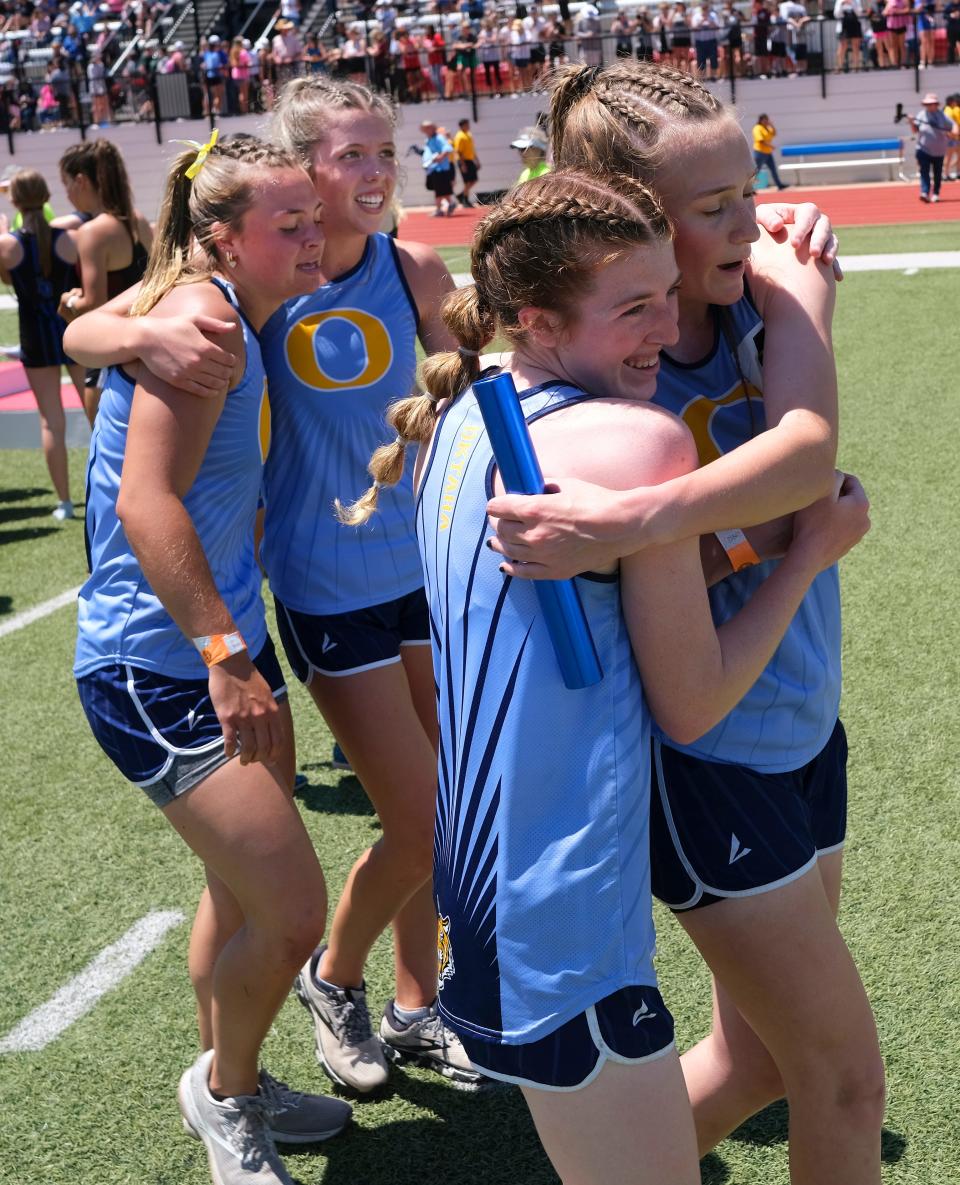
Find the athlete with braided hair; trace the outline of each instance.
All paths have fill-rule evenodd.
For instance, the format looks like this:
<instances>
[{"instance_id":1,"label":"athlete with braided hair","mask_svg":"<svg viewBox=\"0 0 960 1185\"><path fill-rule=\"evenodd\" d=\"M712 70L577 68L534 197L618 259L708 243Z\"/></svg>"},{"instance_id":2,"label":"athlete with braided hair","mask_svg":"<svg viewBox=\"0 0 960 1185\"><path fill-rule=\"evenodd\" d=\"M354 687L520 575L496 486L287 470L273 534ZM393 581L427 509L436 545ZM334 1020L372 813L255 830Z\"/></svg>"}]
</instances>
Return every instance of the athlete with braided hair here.
<instances>
[{"instance_id":1,"label":"athlete with braided hair","mask_svg":"<svg viewBox=\"0 0 960 1185\"><path fill-rule=\"evenodd\" d=\"M653 890L674 912L714 973L713 1031L682 1058L702 1155L760 1107L785 1094L790 1104L790 1176L795 1185L879 1185L884 1071L869 1001L836 923L846 819L846 739L838 715L840 692L840 601L837 569L829 569L812 583L774 656L742 701L714 728L691 744L661 719L654 744L655 784L651 828ZM798 510L822 495L834 478L838 415L831 326L835 294L830 271L820 263L756 236L751 151L734 119L710 93L686 75L645 65L618 65L589 73L572 69L558 81L552 97L555 160L605 176L627 175L654 182L676 230L676 256L683 278L679 301L679 339L662 354L655 400L684 419L694 435L702 468L656 488L614 493L561 480L559 493L545 499L495 498L489 511L500 519L500 549L512 575L568 575L694 532L729 550L728 577L710 590L714 620L720 625L766 592L778 566L777 550L755 552L739 528Z\"/></svg>"},{"instance_id":2,"label":"athlete with braided hair","mask_svg":"<svg viewBox=\"0 0 960 1185\"><path fill-rule=\"evenodd\" d=\"M308 165L323 206L325 283L309 295L284 305L266 324L260 337L270 388L274 443L263 474L266 506L262 555L275 599L279 631L291 667L313 698L379 814L383 835L355 861L336 909L327 944L306 962L296 988L314 1023L317 1058L335 1082L363 1095L384 1085L390 1060L414 1059L464 1087L478 1083L457 1037L444 1028L436 1009L435 923L430 882L435 791L437 724L422 569L415 538L412 476L386 495L378 520L363 530L346 529L333 515L334 499L356 497L367 485L366 465L372 451L388 437L385 409L415 388L417 338L427 352L450 346L438 305L454 283L434 250L415 243L398 243L378 230L394 196L398 174L394 109L365 87L313 76L288 83L274 110L276 138ZM396 989L375 1033L367 1009L364 968L371 946L389 924L393 928ZM154 369L196 394L204 389L196 374L178 378L174 344L194 356L196 330L178 334L178 325L165 328L165 341L139 344ZM91 322L84 339L98 350L114 330L109 317Z\"/></svg>"},{"instance_id":3,"label":"athlete with braided hair","mask_svg":"<svg viewBox=\"0 0 960 1185\"><path fill-rule=\"evenodd\" d=\"M133 306L133 326L195 316L225 326L224 340L236 363L216 397L200 401L171 387L141 364L109 370L91 441L86 522L92 574L81 591L75 671L82 704L97 741L126 777L144 790L203 863L207 882L194 922L189 955L203 1053L181 1078L178 1098L186 1130L204 1142L215 1185L292 1185L274 1140L301 1143L325 1139L343 1129L351 1110L343 1101L294 1093L259 1068L259 1049L299 967L324 930L326 900L322 872L291 795L294 759L292 728L283 677L268 634L253 543L253 528L268 437L265 378L257 335L281 301L317 288L323 237L316 194L305 171L293 155L248 137L181 153L171 171L150 266Z\"/></svg>"},{"instance_id":4,"label":"athlete with braided hair","mask_svg":"<svg viewBox=\"0 0 960 1185\"><path fill-rule=\"evenodd\" d=\"M763 668L815 574L853 546L867 527L865 504L857 495L829 496L799 518L788 554L761 594L719 630L712 622L696 539L652 549L584 574L576 583L605 674L597 686L572 692L564 686L532 586L503 575L486 542L486 499L500 482L471 384L478 374L477 354L500 332L514 345L508 366L543 464L616 489L668 480L696 465L692 436L677 417L652 405L661 351L677 342L677 270L667 220L657 200L636 181L612 186L582 173L560 172L520 186L479 223L470 260L476 284L448 298L443 315L460 348L424 363L425 395L398 403L390 414L399 441L373 458L370 470L382 487L402 473L405 442L419 442L417 524L429 593L441 735L434 874L437 908L441 1014L460 1034L473 1063L491 1078L520 1084L549 1157L563 1181L580 1185L689 1185L699 1180L694 1131L673 1040L673 1022L656 985L647 846L651 719L691 741L729 710ZM372 510L373 494L343 513L361 521Z\"/></svg>"}]
</instances>

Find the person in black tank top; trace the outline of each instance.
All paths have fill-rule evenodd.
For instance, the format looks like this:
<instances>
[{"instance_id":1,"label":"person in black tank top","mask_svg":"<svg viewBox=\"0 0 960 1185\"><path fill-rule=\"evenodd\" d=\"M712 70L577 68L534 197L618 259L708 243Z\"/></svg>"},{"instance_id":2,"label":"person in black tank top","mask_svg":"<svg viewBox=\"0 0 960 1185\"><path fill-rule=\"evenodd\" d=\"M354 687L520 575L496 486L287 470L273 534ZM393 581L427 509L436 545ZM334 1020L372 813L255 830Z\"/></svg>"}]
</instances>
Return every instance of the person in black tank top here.
<instances>
[{"instance_id":1,"label":"person in black tank top","mask_svg":"<svg viewBox=\"0 0 960 1185\"><path fill-rule=\"evenodd\" d=\"M101 305L139 281L145 272L152 235L149 225L135 208L127 174L120 151L107 139L71 146L60 160L61 176L68 199L77 210L92 215L91 220L75 232L79 260L80 286L66 294L61 304L60 313L67 320ZM84 395L85 410L92 426L99 400L99 370L87 372Z\"/></svg>"},{"instance_id":2,"label":"person in black tank top","mask_svg":"<svg viewBox=\"0 0 960 1185\"><path fill-rule=\"evenodd\" d=\"M42 209L50 194L44 178L32 169L16 173L10 184L10 198L23 216L23 228L9 234L5 218L0 224L0 279L14 287L18 302L20 356L40 413L41 443L59 502L52 514L59 520L74 517L69 488L65 434L66 422L60 393L61 366L68 365L79 395L83 385L83 369L70 361L63 352L63 336L66 326L57 309L62 294L76 284L76 249L65 227L46 223Z\"/></svg>"},{"instance_id":3,"label":"person in black tank top","mask_svg":"<svg viewBox=\"0 0 960 1185\"><path fill-rule=\"evenodd\" d=\"M108 271L107 276L107 297L111 299L135 284L142 278L145 272L149 256L149 252L142 242L133 237L129 227L125 227L131 235L133 256L130 264L125 267Z\"/></svg>"}]
</instances>

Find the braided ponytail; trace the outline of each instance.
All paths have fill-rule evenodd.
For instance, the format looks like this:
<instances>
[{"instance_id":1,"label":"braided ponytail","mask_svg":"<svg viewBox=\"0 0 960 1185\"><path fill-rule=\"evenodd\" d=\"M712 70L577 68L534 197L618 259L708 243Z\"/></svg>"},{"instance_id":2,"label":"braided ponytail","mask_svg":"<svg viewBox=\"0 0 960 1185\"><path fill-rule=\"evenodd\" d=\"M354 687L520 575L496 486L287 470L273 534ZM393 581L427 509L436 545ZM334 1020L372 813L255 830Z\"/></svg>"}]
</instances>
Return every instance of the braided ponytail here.
<instances>
[{"instance_id":1,"label":"braided ponytail","mask_svg":"<svg viewBox=\"0 0 960 1185\"><path fill-rule=\"evenodd\" d=\"M456 398L479 374L479 354L495 335L496 323L492 314L485 310L475 284L448 294L442 305L442 318L451 333L461 344L457 350L437 354L427 358L421 366L422 380L428 394L412 396L392 404L386 420L398 433L392 444L382 446L374 452L367 468L374 484L355 502L346 506L335 500L335 513L344 525L361 526L377 510L379 491L382 487L396 485L403 473L407 445L426 443L431 437L441 401Z\"/></svg>"},{"instance_id":2,"label":"braided ponytail","mask_svg":"<svg viewBox=\"0 0 960 1185\"><path fill-rule=\"evenodd\" d=\"M550 85L550 123L554 157L559 167L582 168L601 175L626 172L650 184L657 169L666 160L665 143L670 133L680 126L729 118L729 113L709 91L687 73L648 62L629 63L622 61L601 68L571 67L558 72Z\"/></svg>"},{"instance_id":3,"label":"braided ponytail","mask_svg":"<svg viewBox=\"0 0 960 1185\"><path fill-rule=\"evenodd\" d=\"M131 308L131 315L144 315L175 285L205 279L220 262L212 229L215 223L237 226L255 198L255 167L270 169L297 169L301 167L296 157L281 148L243 133L218 142L210 151L202 167L192 181L185 174L197 157L196 149L189 148L178 155L170 171L159 215L156 235L141 288ZM203 257L193 250L195 242L203 250Z\"/></svg>"},{"instance_id":4,"label":"braided ponytail","mask_svg":"<svg viewBox=\"0 0 960 1185\"><path fill-rule=\"evenodd\" d=\"M429 357L420 370L428 394L412 397L393 404L387 417L398 439L373 453L368 469L375 482L361 498L347 507L335 503L340 522L362 526L376 509L380 487L397 483L403 471L406 445L430 440L441 402L457 398L479 375L479 355L498 332L515 344L522 344L525 336L519 320L520 310L531 307L549 310L567 321L573 317L578 302L589 290L596 270L627 249L670 239L670 224L658 200L639 182L628 177L614 185L572 170L551 173L529 181L508 194L477 226L471 252L471 269L476 283L451 294L443 301L442 318L459 345L458 349Z\"/></svg>"}]
</instances>

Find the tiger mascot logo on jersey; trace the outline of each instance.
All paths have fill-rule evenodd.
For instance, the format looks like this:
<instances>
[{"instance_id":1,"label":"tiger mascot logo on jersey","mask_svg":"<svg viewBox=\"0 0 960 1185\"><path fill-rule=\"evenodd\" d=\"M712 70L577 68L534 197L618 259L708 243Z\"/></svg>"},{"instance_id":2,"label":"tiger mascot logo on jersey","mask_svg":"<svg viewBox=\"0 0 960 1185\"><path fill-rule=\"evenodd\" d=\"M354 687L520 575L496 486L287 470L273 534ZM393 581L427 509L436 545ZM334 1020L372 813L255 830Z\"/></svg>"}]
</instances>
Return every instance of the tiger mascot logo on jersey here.
<instances>
[{"instance_id":1,"label":"tiger mascot logo on jersey","mask_svg":"<svg viewBox=\"0 0 960 1185\"><path fill-rule=\"evenodd\" d=\"M438 970L438 990L442 989L445 981L452 978L455 972L450 937L450 918L439 916L438 921L437 946Z\"/></svg>"}]
</instances>

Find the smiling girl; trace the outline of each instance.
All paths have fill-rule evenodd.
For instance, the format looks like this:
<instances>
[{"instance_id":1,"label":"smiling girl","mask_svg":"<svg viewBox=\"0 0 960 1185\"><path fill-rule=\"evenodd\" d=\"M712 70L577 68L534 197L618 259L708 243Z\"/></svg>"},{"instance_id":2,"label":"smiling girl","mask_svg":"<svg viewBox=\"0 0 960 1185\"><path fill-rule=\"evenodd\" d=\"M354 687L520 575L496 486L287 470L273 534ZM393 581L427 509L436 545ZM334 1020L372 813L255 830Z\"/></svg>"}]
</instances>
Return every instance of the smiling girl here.
<instances>
[{"instance_id":1,"label":"smiling girl","mask_svg":"<svg viewBox=\"0 0 960 1185\"><path fill-rule=\"evenodd\" d=\"M383 517L363 530L344 528L331 513L335 501L364 488L368 456L387 436L386 407L415 388L415 339L430 353L450 343L438 310L453 281L434 250L377 233L398 182L394 110L366 88L300 79L286 87L275 112L275 135L309 165L323 206L327 245L322 263L328 282L304 301L287 306L265 328L263 339L279 445L265 475L266 510L263 557L276 601L278 625L291 666L307 687L376 808L384 833L352 868L335 914L327 946L310 960L298 979L298 992L314 1019L318 1058L334 1080L364 1093L386 1081L386 1057L418 1059L462 1085L477 1082L457 1038L443 1028L436 1011L435 928L430 881L437 727L422 570L414 534L412 488L409 476L385 498ZM374 1037L366 1009L363 968L372 943L392 921L397 988Z\"/></svg>"},{"instance_id":2,"label":"smiling girl","mask_svg":"<svg viewBox=\"0 0 960 1185\"><path fill-rule=\"evenodd\" d=\"M840 693L840 603L837 571L829 568L814 580L773 657L738 706L694 744L675 735L663 720L657 734L651 844L654 891L674 912L715 974L713 1030L682 1058L702 1155L765 1103L785 1094L790 1104L791 1179L797 1185L877 1185L885 1083L873 1017L855 965L836 924L846 819L846 738L838 717ZM754 163L736 120L699 84L670 70L619 65L595 73L571 69L555 86L551 110L555 157L561 164L655 181L676 231L676 256L683 278L679 304L679 338L663 354L655 401L679 415L692 430L703 469L657 488L616 495L591 487L539 499L496 498L489 509L502 519L500 548L514 559L506 568L513 575L567 575L693 532L720 532L704 542L727 549L733 574L710 590L714 621L722 624L768 589L778 561L762 562L738 528L793 511L822 496L833 479L837 429L836 380L831 341L834 288L828 267L757 235L753 195Z\"/></svg>"},{"instance_id":3,"label":"smiling girl","mask_svg":"<svg viewBox=\"0 0 960 1185\"><path fill-rule=\"evenodd\" d=\"M201 401L173 388L141 364L108 372L90 446L86 525L92 574L81 590L75 670L80 698L96 739L125 776L144 791L203 863L207 883L194 921L189 954L203 1053L181 1078L178 1098L186 1130L205 1142L215 1183L293 1185L273 1141L314 1142L339 1132L351 1112L341 1101L293 1093L259 1068L259 1049L300 965L324 930L326 899L322 872L291 796L294 757L292 729L283 678L267 629L252 541L265 439L265 376L256 335L281 301L316 289L323 238L313 186L295 157L246 136L235 143L182 153L173 166L160 216L157 249L132 309L134 319L166 325L174 318L201 318L223 324L234 367L215 397Z\"/></svg>"},{"instance_id":4,"label":"smiling girl","mask_svg":"<svg viewBox=\"0 0 960 1185\"><path fill-rule=\"evenodd\" d=\"M385 1083L389 1058L413 1057L463 1085L477 1082L458 1039L443 1027L436 1010L435 925L430 884L437 728L423 577L414 531L411 477L385 496L383 515L364 530L346 529L333 516L335 499L356 497L367 484L366 465L371 452L389 436L385 408L414 389L417 338L428 353L451 344L438 310L454 283L434 250L378 233L398 183L394 109L364 87L314 77L290 82L276 104L276 137L308 166L323 207L325 282L311 295L285 305L265 324L260 337L270 390L274 442L263 474L266 506L262 557L275 598L279 632L292 669L310 693L377 810L384 834L355 863L341 897L326 946L304 966L297 988L314 1021L318 1059L335 1081L363 1094ZM193 393L202 393L221 362L196 348L196 330L171 326L164 335L135 334L110 315L89 319L82 359L101 358L103 340L117 342L109 361L122 361L126 348ZM365 999L364 964L374 941L392 922L397 990L374 1036ZM176 358L199 362L192 375Z\"/></svg>"},{"instance_id":5,"label":"smiling girl","mask_svg":"<svg viewBox=\"0 0 960 1185\"><path fill-rule=\"evenodd\" d=\"M565 688L532 586L502 575L497 557L485 548L487 498L501 484L471 384L478 374L477 354L500 332L515 347L507 365L543 465L616 489L669 480L697 465L692 435L678 418L650 403L657 389L660 353L677 343L678 270L663 209L643 186L628 181L613 187L588 175L568 172L533 180L513 192L478 225L470 262L476 284L448 298L443 315L460 348L423 364L427 395L400 402L390 415L398 440L374 456L370 470L379 484L351 510L356 521L366 519L383 487L403 472L406 442L419 442L417 525L429 593L441 735L434 875L437 902L441 1014L460 1034L473 1063L489 1077L521 1085L542 1141L561 1179L571 1185L690 1185L699 1180L695 1136L673 1039L673 1021L656 987L648 846L651 719L690 742L730 710L762 670L814 577L856 543L869 525L861 491L831 495L799 517L788 553L760 594L719 629L712 623L697 539L645 551L586 573L576 582L605 676L596 686L574 692Z\"/></svg>"}]
</instances>

